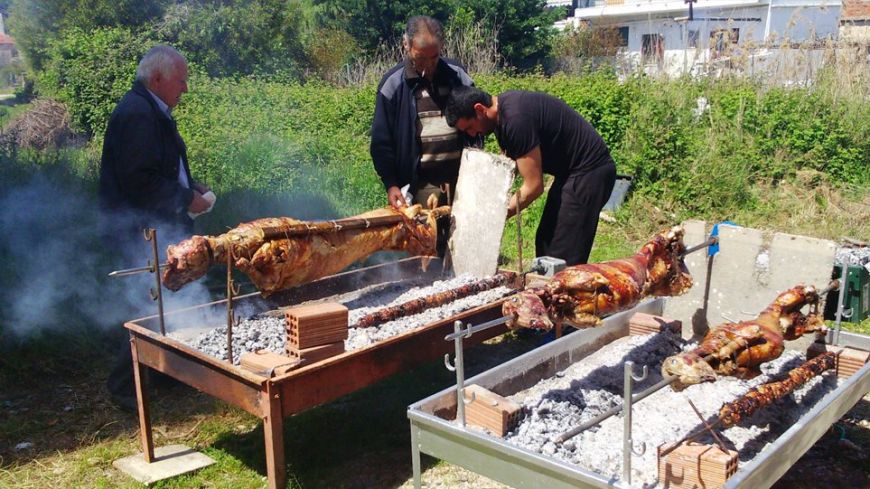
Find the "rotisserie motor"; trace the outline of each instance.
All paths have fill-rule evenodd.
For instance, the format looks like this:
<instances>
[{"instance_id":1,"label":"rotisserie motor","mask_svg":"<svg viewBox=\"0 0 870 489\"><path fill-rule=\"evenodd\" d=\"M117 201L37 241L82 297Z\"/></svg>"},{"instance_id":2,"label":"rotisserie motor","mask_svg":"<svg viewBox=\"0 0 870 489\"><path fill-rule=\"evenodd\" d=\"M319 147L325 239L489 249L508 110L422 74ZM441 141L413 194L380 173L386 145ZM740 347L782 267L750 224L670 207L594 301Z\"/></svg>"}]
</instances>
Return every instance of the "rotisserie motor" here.
<instances>
[{"instance_id":1,"label":"rotisserie motor","mask_svg":"<svg viewBox=\"0 0 870 489\"><path fill-rule=\"evenodd\" d=\"M664 375L674 375L680 377L673 387L678 389L691 384L715 380L717 374L750 378L760 373L759 366L780 356L784 348L783 340L792 340L810 332L824 332L824 322L818 311L819 295L813 286L798 285L782 293L756 319L734 323L725 323L710 330L696 349L667 358L662 367ZM811 311L804 315L800 309L806 305L811 305Z\"/></svg>"},{"instance_id":2,"label":"rotisserie motor","mask_svg":"<svg viewBox=\"0 0 870 489\"><path fill-rule=\"evenodd\" d=\"M212 265L227 262L227 252L231 251L235 267L249 276L256 287L265 295L339 272L354 262L380 250L406 251L413 255L434 255L436 243L436 218L450 213L450 208L445 206L430 210L423 209L419 204L397 210L391 207L374 210L354 217L359 221L398 215L397 223L362 229L327 228L325 232L313 231L309 234L289 236L267 236L267 230L304 226L306 222L290 218L264 218L242 224L220 236L194 236L176 245L169 246L167 252L167 265L163 273L163 284L171 290L178 290L186 284L203 276ZM313 230L322 223L312 224Z\"/></svg>"},{"instance_id":3,"label":"rotisserie motor","mask_svg":"<svg viewBox=\"0 0 870 489\"><path fill-rule=\"evenodd\" d=\"M656 235L632 257L593 264L583 264L569 267L554 275L550 281L543 285L533 285L508 299L503 306L503 314L510 317L507 323L509 328L522 327L548 330L564 321L576 326L594 326L600 323L601 317L633 307L643 298L649 296L679 296L692 286L692 279L681 256L685 248L682 240L684 232L682 227L676 226Z\"/></svg>"}]
</instances>

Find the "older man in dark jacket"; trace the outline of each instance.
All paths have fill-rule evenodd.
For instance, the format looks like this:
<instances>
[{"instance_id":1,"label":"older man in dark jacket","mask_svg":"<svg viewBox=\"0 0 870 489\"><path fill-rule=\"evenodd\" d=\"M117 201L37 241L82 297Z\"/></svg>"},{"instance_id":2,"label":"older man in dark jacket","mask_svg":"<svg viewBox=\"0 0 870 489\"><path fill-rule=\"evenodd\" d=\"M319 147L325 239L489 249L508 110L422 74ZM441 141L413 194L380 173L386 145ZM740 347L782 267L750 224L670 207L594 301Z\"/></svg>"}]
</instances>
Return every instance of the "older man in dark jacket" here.
<instances>
[{"instance_id":1,"label":"older man in dark jacket","mask_svg":"<svg viewBox=\"0 0 870 489\"><path fill-rule=\"evenodd\" d=\"M450 204L449 199L455 189L463 146L480 145L481 139L468 137L445 124L443 113L447 98L457 86L473 86L472 80L460 64L440 57L443 46L443 28L436 19L426 16L416 16L409 19L403 38L405 59L387 72L379 83L371 132L370 152L375 168L385 187L389 204L395 207L408 205L406 195L411 196L415 202L425 205L434 197L440 206ZM441 256L446 250L448 218L439 221L438 251Z\"/></svg>"},{"instance_id":2,"label":"older man in dark jacket","mask_svg":"<svg viewBox=\"0 0 870 489\"><path fill-rule=\"evenodd\" d=\"M140 61L134 85L120 101L110 117L105 135L101 161L99 191L100 203L104 218L104 235L124 249L129 243L122 242L137 234L146 225L171 233L188 234L192 232L193 216L208 210L213 202L207 186L197 182L192 178L187 159L186 147L176 127L171 111L178 103L182 93L187 92L187 62L177 51L167 46L155 46Z\"/></svg>"},{"instance_id":3,"label":"older man in dark jacket","mask_svg":"<svg viewBox=\"0 0 870 489\"><path fill-rule=\"evenodd\" d=\"M128 265L134 260L144 261L144 255L132 259L136 251L142 251L141 228L156 227L167 241L192 234L194 217L209 210L215 199L210 189L192 178L187 159L186 147L170 113L187 89L188 68L184 57L170 46L155 46L140 61L133 86L120 101L110 117L104 140L100 171L99 194L103 238L108 249L116 253L116 265ZM106 382L114 403L125 409L135 411L135 400L133 395L132 359L129 343L125 340L121 346L116 365Z\"/></svg>"}]
</instances>

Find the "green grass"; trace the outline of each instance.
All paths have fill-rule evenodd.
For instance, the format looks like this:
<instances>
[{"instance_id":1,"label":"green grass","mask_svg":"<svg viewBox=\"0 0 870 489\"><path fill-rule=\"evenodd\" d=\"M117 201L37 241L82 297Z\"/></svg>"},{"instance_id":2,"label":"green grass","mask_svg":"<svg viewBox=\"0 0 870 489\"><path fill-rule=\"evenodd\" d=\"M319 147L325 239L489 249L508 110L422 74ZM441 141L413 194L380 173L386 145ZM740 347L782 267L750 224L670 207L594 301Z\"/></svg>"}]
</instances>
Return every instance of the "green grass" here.
<instances>
[{"instance_id":1,"label":"green grass","mask_svg":"<svg viewBox=\"0 0 870 489\"><path fill-rule=\"evenodd\" d=\"M0 104L0 128L4 128L8 123L22 113L27 111L31 105L30 103L13 103L10 105Z\"/></svg>"}]
</instances>

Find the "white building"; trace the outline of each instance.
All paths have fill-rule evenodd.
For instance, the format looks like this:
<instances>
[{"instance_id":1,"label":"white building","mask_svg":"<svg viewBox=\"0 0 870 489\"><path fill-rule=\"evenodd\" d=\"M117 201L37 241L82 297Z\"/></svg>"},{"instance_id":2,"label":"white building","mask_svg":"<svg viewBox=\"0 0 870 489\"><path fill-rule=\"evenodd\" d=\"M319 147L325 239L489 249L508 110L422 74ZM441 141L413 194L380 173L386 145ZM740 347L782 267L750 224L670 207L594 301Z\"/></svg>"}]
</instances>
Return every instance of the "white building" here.
<instances>
[{"instance_id":1,"label":"white building","mask_svg":"<svg viewBox=\"0 0 870 489\"><path fill-rule=\"evenodd\" d=\"M698 0L691 6L683 0L590 0L577 0L573 2L549 2L553 5L570 5L567 10L574 13L563 22L567 25L617 28L623 43L622 60L635 71L671 74L709 72L738 60L752 72L781 63L783 52L798 49L808 52L810 57L818 57L826 42L837 39L842 2L838 0Z\"/></svg>"}]
</instances>

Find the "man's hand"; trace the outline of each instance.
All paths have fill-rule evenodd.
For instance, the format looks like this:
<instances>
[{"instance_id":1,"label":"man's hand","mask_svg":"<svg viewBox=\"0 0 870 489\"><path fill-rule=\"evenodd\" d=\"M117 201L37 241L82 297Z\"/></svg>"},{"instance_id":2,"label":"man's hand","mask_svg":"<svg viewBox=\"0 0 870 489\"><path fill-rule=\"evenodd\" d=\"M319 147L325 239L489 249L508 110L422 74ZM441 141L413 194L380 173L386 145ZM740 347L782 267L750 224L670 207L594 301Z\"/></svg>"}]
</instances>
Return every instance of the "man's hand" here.
<instances>
[{"instance_id":1,"label":"man's hand","mask_svg":"<svg viewBox=\"0 0 870 489\"><path fill-rule=\"evenodd\" d=\"M198 214L207 211L211 205L210 202L203 197L202 193L194 189L193 194L193 199L189 205L188 212L192 214Z\"/></svg>"},{"instance_id":2,"label":"man's hand","mask_svg":"<svg viewBox=\"0 0 870 489\"><path fill-rule=\"evenodd\" d=\"M201 194L204 194L210 191L211 191L210 187L203 183L198 182L194 182L193 185L193 189L197 191Z\"/></svg>"},{"instance_id":3,"label":"man's hand","mask_svg":"<svg viewBox=\"0 0 870 489\"><path fill-rule=\"evenodd\" d=\"M395 208L400 209L398 208L406 207L407 203L399 187L395 186L390 186L387 191L389 204Z\"/></svg>"}]
</instances>

